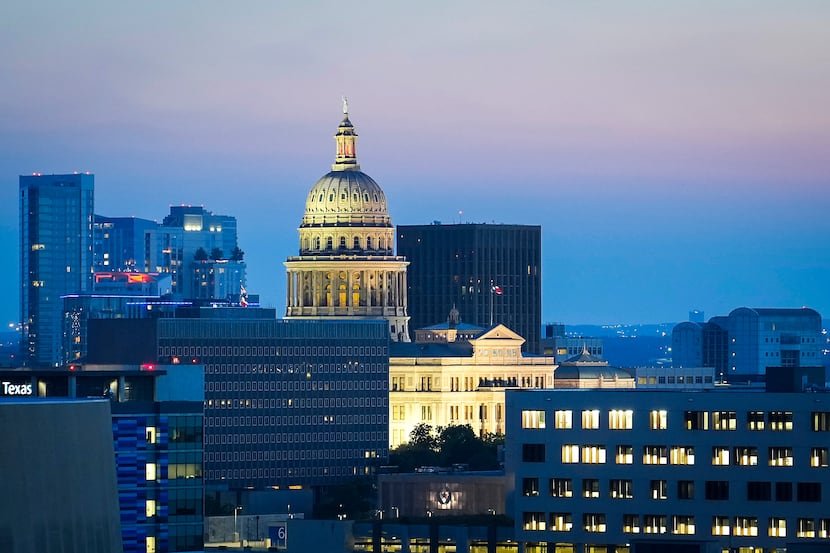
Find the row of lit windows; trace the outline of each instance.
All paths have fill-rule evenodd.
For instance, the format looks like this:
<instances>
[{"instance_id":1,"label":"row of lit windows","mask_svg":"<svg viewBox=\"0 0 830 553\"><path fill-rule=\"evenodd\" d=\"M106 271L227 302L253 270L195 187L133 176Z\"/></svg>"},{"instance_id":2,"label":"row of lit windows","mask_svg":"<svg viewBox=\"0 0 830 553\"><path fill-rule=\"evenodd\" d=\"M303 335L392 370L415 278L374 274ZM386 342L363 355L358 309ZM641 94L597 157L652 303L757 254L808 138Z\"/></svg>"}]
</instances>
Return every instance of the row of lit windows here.
<instances>
[{"instance_id":1,"label":"row of lit windows","mask_svg":"<svg viewBox=\"0 0 830 553\"><path fill-rule=\"evenodd\" d=\"M737 411L684 411L684 429L689 430L707 430L736 431L738 426ZM746 426L748 430L758 431L766 429L773 431L793 431L793 413L789 411L748 411L746 415ZM609 430L633 430L634 410L612 409L607 414ZM521 414L522 429L543 429L547 428L546 410L523 410ZM581 428L585 430L600 430L600 409L581 410ZM811 427L814 432L830 432L830 412L811 412ZM649 428L653 430L664 430L668 428L668 415L666 410L650 410L649 415ZM573 429L573 410L554 410L554 429Z\"/></svg>"},{"instance_id":2,"label":"row of lit windows","mask_svg":"<svg viewBox=\"0 0 830 553\"><path fill-rule=\"evenodd\" d=\"M322 460L363 459L378 458L377 450L352 448L328 448L326 449L303 449L252 451L228 451L206 452L205 457L208 462L222 463L243 462L297 461Z\"/></svg>"},{"instance_id":3,"label":"row of lit windows","mask_svg":"<svg viewBox=\"0 0 830 553\"><path fill-rule=\"evenodd\" d=\"M191 346L175 345L175 346L161 346L161 356L204 357L230 356L237 357L265 356L270 357L282 356L289 357L331 357L354 356L387 356L387 348L382 346L327 346L323 345L293 346L253 345L217 345ZM232 339L235 337L223 336L214 336L218 339ZM181 338L193 338L193 336L186 335ZM265 335L263 339L273 339ZM332 341L336 337L331 337Z\"/></svg>"},{"instance_id":4,"label":"row of lit windows","mask_svg":"<svg viewBox=\"0 0 830 553\"><path fill-rule=\"evenodd\" d=\"M211 410L220 409L283 409L287 408L302 409L335 408L371 408L384 409L388 406L384 395L374 397L347 397L343 398L317 397L280 398L208 399L205 403L206 407Z\"/></svg>"},{"instance_id":5,"label":"row of lit windows","mask_svg":"<svg viewBox=\"0 0 830 553\"><path fill-rule=\"evenodd\" d=\"M270 432L244 433L235 432L228 434L219 434L207 433L204 438L207 445L261 444L279 444L292 443L309 444L309 448L318 447L320 443L326 443L348 441L384 441L388 439L385 431L364 431L358 432L346 431L338 432L321 432L287 433ZM314 437L321 437L325 442L308 443Z\"/></svg>"},{"instance_id":6,"label":"row of lit windows","mask_svg":"<svg viewBox=\"0 0 830 553\"><path fill-rule=\"evenodd\" d=\"M793 501L794 493L798 502L820 502L822 486L820 482L797 482L794 488L793 482L775 482L775 486L769 481L751 481L746 483L746 498L750 501L773 501L773 488L775 492L775 501L782 502ZM703 483L705 500L727 501L730 497L730 482L722 480L708 480ZM613 499L634 499L634 481L629 479L610 479L607 486L608 495ZM548 494L552 497L562 499L575 498L574 480L570 478L550 478ZM648 497L654 500L667 500L669 496L669 485L667 480L649 480ZM601 485L599 479L586 478L581 480L581 488L580 497L588 499L601 498ZM695 499L695 480L678 480L677 485L677 498L683 500ZM535 497L540 495L540 479L535 477L522 478L522 492L524 496Z\"/></svg>"},{"instance_id":7,"label":"row of lit windows","mask_svg":"<svg viewBox=\"0 0 830 553\"><path fill-rule=\"evenodd\" d=\"M387 365L383 363L368 363L356 360L337 363L252 363L217 363L213 359L205 364L205 374L214 375L246 375L244 382L272 382L275 374L306 376L312 374L350 374L354 373L367 374L386 374ZM173 357L173 364L177 364L178 357ZM194 363L198 362L199 358L192 358ZM221 378L214 378L214 380L221 380Z\"/></svg>"},{"instance_id":8,"label":"row of lit windows","mask_svg":"<svg viewBox=\"0 0 830 553\"><path fill-rule=\"evenodd\" d=\"M695 448L691 446L679 446L645 445L642 449L642 465L695 465ZM712 446L711 464L715 466L758 466L758 448L753 446ZM561 449L561 462L565 464L605 464L607 460L606 446L598 445L562 444ZM793 448L788 446L773 446L767 448L767 465L773 467L795 466ZM523 444L522 455L522 462L545 462L545 444ZM615 449L614 462L618 464L634 464L634 448L630 445L617 445ZM810 454L810 467L828 467L828 447L812 447Z\"/></svg>"},{"instance_id":9,"label":"row of lit windows","mask_svg":"<svg viewBox=\"0 0 830 553\"><path fill-rule=\"evenodd\" d=\"M388 417L384 414L342 414L338 415L305 415L275 416L245 416L223 417L206 417L206 427L228 427L232 428L262 426L273 427L278 426L282 427L295 426L321 426L325 424L356 425L375 425L386 424Z\"/></svg>"},{"instance_id":10,"label":"row of lit windows","mask_svg":"<svg viewBox=\"0 0 830 553\"><path fill-rule=\"evenodd\" d=\"M658 534L693 535L697 532L694 515L674 515L670 516L653 514L622 514L621 532L628 534ZM750 516L714 516L711 520L711 535L716 536L759 536L758 518ZM544 531L548 529L555 532L569 532L573 530L573 513L551 513L547 515L543 512L524 512L522 516L522 529L529 531ZM801 538L830 538L830 518L813 519L809 518L798 518L795 522L795 536ZM608 526L606 513L582 513L582 531L592 533L606 533ZM787 537L787 519L780 517L769 517L767 524L767 536L772 537Z\"/></svg>"},{"instance_id":11,"label":"row of lit windows","mask_svg":"<svg viewBox=\"0 0 830 553\"><path fill-rule=\"evenodd\" d=\"M386 384L379 379L358 379L323 381L312 380L309 372L306 380L299 381L295 380L287 381L283 380L255 381L257 382L233 380L233 381L207 382L207 392L287 392L312 391L358 391L369 390L386 391Z\"/></svg>"},{"instance_id":12,"label":"row of lit windows","mask_svg":"<svg viewBox=\"0 0 830 553\"><path fill-rule=\"evenodd\" d=\"M370 474L370 467L366 466L360 467L347 467L339 466L327 467L302 466L298 467L292 467L244 468L230 468L226 470L215 469L207 471L207 479L212 481L225 480L237 480L244 479L247 483L256 478L283 479L293 477L351 476Z\"/></svg>"}]
</instances>

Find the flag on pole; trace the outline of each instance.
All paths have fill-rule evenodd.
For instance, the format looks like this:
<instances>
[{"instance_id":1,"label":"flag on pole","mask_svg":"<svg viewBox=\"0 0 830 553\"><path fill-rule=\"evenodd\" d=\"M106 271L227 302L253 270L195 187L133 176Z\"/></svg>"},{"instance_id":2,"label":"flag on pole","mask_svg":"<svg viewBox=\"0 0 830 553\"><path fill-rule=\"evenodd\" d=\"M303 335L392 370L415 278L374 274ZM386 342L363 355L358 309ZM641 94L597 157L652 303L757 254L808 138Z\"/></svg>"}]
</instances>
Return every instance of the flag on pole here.
<instances>
[{"instance_id":1,"label":"flag on pole","mask_svg":"<svg viewBox=\"0 0 830 553\"><path fill-rule=\"evenodd\" d=\"M501 287L497 285L493 284L492 286L491 284L491 293L495 294L496 295L502 295L503 291Z\"/></svg>"},{"instance_id":2,"label":"flag on pole","mask_svg":"<svg viewBox=\"0 0 830 553\"><path fill-rule=\"evenodd\" d=\"M240 299L239 303L241 307L248 307L248 296L247 291L244 285L240 285Z\"/></svg>"}]
</instances>

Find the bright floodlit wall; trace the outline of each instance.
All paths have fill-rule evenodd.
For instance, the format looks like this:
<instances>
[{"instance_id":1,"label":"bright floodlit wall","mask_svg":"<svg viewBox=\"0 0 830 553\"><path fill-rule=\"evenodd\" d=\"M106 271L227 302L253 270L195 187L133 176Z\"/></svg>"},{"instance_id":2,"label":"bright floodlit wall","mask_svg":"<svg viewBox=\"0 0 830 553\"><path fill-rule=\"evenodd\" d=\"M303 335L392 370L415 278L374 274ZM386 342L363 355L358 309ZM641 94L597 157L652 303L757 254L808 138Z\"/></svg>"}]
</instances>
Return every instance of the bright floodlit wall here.
<instances>
[{"instance_id":1,"label":"bright floodlit wall","mask_svg":"<svg viewBox=\"0 0 830 553\"><path fill-rule=\"evenodd\" d=\"M714 542L723 547L785 548L792 543L819 543L830 538L830 514L824 509L830 492L830 468L827 461L830 444L830 395L823 393L780 393L720 390L696 392L674 391L636 391L508 390L506 400L506 468L508 479L508 512L514 516L517 539L529 546L555 542L579 549L584 545L616 546L665 540Z\"/></svg>"}]
</instances>

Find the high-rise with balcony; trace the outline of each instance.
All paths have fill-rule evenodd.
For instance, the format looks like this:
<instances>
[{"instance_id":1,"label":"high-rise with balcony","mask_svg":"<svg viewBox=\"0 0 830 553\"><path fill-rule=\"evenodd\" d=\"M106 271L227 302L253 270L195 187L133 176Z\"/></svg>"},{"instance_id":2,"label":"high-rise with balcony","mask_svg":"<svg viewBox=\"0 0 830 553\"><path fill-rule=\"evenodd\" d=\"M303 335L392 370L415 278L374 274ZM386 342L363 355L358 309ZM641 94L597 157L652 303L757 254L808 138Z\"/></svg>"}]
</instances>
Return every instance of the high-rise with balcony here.
<instances>
[{"instance_id":1,"label":"high-rise with balcony","mask_svg":"<svg viewBox=\"0 0 830 553\"><path fill-rule=\"evenodd\" d=\"M22 340L23 362L32 367L55 367L60 363L61 351L62 295L92 290L94 183L94 175L87 173L83 174L43 175L38 173L19 177L20 238L20 268Z\"/></svg>"}]
</instances>

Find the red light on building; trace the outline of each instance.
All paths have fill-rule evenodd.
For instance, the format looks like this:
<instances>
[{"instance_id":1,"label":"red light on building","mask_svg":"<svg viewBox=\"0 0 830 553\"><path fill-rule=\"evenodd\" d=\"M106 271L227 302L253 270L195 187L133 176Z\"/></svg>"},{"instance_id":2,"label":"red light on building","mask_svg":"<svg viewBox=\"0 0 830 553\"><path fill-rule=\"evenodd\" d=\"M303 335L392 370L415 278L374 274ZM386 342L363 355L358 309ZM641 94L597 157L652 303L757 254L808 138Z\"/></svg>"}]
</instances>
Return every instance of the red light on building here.
<instances>
[{"instance_id":1,"label":"red light on building","mask_svg":"<svg viewBox=\"0 0 830 553\"><path fill-rule=\"evenodd\" d=\"M155 365L151 364L142 364L140 368L141 370L148 371L154 371L155 369Z\"/></svg>"}]
</instances>

